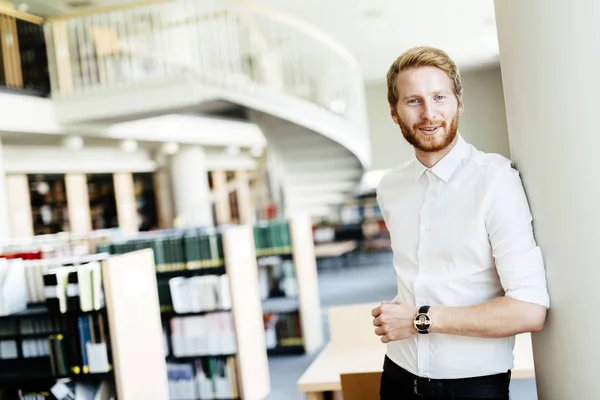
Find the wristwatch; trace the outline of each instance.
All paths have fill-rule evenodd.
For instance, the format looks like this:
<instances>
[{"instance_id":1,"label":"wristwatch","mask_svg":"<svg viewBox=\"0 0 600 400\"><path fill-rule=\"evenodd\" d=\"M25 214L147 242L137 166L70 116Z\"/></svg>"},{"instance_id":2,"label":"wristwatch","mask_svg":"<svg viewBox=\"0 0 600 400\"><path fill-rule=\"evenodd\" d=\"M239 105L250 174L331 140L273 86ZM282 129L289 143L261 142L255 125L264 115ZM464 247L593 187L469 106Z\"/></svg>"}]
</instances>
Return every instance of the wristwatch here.
<instances>
[{"instance_id":1,"label":"wristwatch","mask_svg":"<svg viewBox=\"0 0 600 400\"><path fill-rule=\"evenodd\" d=\"M428 313L430 306L426 305L420 307L418 313L414 319L414 325L417 330L418 334L428 334L431 326L432 322L431 318Z\"/></svg>"}]
</instances>

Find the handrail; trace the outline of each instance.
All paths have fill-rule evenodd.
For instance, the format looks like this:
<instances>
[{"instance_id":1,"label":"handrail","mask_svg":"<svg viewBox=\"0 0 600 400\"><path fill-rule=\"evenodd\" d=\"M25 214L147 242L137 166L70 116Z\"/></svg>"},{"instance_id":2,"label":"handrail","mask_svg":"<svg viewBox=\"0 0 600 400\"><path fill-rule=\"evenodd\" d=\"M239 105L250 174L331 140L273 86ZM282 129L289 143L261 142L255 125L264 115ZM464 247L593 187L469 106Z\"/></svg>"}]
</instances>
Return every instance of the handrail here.
<instances>
[{"instance_id":1,"label":"handrail","mask_svg":"<svg viewBox=\"0 0 600 400\"><path fill-rule=\"evenodd\" d=\"M293 17L247 0L149 0L134 8L129 5L108 9L101 13L79 14L66 18L49 19L45 25L53 97L62 99L81 94L132 87L177 79L191 79L197 82L222 87L234 93L272 99L276 102L288 101L292 106L300 100L312 105L322 116L325 111L333 118L342 118L351 124L354 129L344 129L363 150L369 147L363 79L357 62L349 51L321 31Z\"/></svg>"},{"instance_id":2,"label":"handrail","mask_svg":"<svg viewBox=\"0 0 600 400\"><path fill-rule=\"evenodd\" d=\"M246 7L250 7L263 14L284 23L291 28L294 28L308 36L312 37L316 40L326 45L336 52L346 60L348 64L352 65L358 69L359 65L357 61L351 53L343 46L334 40L328 35L316 27L309 24L304 21L289 14L284 13L267 6L267 5L254 2L247 0L230 0Z\"/></svg>"}]
</instances>

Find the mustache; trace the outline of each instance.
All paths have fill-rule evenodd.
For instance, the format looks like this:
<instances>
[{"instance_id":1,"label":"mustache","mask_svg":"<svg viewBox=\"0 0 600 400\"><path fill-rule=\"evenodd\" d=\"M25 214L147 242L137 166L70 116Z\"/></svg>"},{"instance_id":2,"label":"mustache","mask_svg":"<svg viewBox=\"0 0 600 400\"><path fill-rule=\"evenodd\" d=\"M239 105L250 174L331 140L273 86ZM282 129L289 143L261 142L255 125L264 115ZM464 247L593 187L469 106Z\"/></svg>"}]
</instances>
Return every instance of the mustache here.
<instances>
[{"instance_id":1,"label":"mustache","mask_svg":"<svg viewBox=\"0 0 600 400\"><path fill-rule=\"evenodd\" d=\"M436 126L440 126L440 127L445 129L447 125L445 121L426 121L413 125L413 129L416 130L426 127Z\"/></svg>"}]
</instances>

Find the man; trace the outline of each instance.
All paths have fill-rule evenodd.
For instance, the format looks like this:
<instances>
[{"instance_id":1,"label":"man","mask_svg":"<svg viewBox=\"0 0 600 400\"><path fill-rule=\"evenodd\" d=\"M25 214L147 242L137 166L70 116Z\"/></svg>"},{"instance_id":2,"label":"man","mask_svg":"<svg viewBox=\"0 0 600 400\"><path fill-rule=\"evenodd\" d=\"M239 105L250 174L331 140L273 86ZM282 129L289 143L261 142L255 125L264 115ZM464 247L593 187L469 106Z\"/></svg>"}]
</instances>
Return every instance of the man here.
<instances>
[{"instance_id":1,"label":"man","mask_svg":"<svg viewBox=\"0 0 600 400\"><path fill-rule=\"evenodd\" d=\"M393 302L384 302L372 311L375 332L387 346L380 389L381 399L508 399L515 334L542 330L549 304L543 260L533 235L531 214L519 175L504 156L479 152L458 134L459 118L463 111L462 84L456 65L445 52L433 48L419 47L407 51L394 62L388 73L388 98L391 116L415 151L416 158L385 175L377 188L378 201L391 237L399 293Z\"/></svg>"}]
</instances>

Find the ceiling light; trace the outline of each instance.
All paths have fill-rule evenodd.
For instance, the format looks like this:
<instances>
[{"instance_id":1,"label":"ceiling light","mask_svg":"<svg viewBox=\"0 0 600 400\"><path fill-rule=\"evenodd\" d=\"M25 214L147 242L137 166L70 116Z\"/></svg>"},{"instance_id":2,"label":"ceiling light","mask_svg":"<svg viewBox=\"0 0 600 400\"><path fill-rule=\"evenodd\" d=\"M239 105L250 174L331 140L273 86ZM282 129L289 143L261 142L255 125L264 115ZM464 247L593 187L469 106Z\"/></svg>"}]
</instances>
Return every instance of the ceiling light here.
<instances>
[{"instance_id":1,"label":"ceiling light","mask_svg":"<svg viewBox=\"0 0 600 400\"><path fill-rule=\"evenodd\" d=\"M121 142L121 146L120 146L123 151L130 153L135 152L138 148L138 143L136 140L130 139L126 139Z\"/></svg>"},{"instance_id":2,"label":"ceiling light","mask_svg":"<svg viewBox=\"0 0 600 400\"><path fill-rule=\"evenodd\" d=\"M167 142L163 144L162 149L163 153L168 155L172 155L176 154L179 150L179 144L175 142Z\"/></svg>"},{"instance_id":3,"label":"ceiling light","mask_svg":"<svg viewBox=\"0 0 600 400\"><path fill-rule=\"evenodd\" d=\"M82 137L81 136L73 135L68 135L70 136L65 136L62 141L64 147L65 146L68 150L75 151L80 151L84 146L84 141Z\"/></svg>"}]
</instances>

